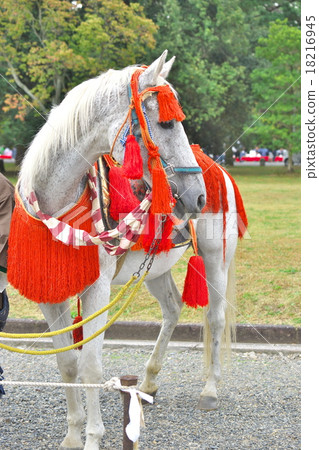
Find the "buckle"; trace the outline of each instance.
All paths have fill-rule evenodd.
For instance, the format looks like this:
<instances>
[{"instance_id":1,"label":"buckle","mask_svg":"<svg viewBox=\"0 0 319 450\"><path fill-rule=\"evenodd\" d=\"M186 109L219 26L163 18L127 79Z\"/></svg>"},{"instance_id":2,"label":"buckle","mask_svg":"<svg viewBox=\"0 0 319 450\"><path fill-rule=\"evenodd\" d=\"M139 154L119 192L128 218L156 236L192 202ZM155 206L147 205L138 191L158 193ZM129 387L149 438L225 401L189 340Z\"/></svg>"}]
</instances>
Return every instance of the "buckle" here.
<instances>
[{"instance_id":1,"label":"buckle","mask_svg":"<svg viewBox=\"0 0 319 450\"><path fill-rule=\"evenodd\" d=\"M174 167L170 164L166 164L165 168L164 166L165 173L166 171L167 178L170 178L175 175L175 171Z\"/></svg>"}]
</instances>

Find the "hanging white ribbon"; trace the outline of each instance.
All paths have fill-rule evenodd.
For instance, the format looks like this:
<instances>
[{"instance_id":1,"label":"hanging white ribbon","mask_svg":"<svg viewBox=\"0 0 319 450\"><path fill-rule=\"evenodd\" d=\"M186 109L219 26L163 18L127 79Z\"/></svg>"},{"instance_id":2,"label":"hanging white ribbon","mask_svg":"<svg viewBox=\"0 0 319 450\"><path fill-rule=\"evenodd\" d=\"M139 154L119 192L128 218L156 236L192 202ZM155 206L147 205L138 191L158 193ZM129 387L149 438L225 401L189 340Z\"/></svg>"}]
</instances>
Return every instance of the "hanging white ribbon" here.
<instances>
[{"instance_id":1,"label":"hanging white ribbon","mask_svg":"<svg viewBox=\"0 0 319 450\"><path fill-rule=\"evenodd\" d=\"M122 386L119 378L114 377L104 384L104 389L109 390L120 390L118 391L129 393L131 397L130 400L129 411L129 415L130 421L125 430L128 437L134 444L137 441L140 435L140 430L141 424L144 424L143 417L143 411L140 399L142 399L152 404L154 400L152 396L140 391L134 387L130 387Z\"/></svg>"}]
</instances>

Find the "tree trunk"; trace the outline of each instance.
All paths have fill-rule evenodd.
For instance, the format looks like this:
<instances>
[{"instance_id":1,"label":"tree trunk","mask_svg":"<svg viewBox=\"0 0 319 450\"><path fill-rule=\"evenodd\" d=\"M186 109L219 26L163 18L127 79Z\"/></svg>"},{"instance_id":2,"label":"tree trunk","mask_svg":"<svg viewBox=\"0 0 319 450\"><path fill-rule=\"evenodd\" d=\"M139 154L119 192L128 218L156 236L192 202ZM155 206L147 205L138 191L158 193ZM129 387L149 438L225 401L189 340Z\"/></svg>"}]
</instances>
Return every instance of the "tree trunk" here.
<instances>
[{"instance_id":1,"label":"tree trunk","mask_svg":"<svg viewBox=\"0 0 319 450\"><path fill-rule=\"evenodd\" d=\"M63 80L64 81L62 76L60 75L56 75L54 80L55 92L53 100L53 104L56 105L58 105L61 101L61 96L64 82L63 84Z\"/></svg>"},{"instance_id":2,"label":"tree trunk","mask_svg":"<svg viewBox=\"0 0 319 450\"><path fill-rule=\"evenodd\" d=\"M35 96L31 91L20 79L14 67L11 63L11 62L7 60L7 63L14 80L18 87L19 87L33 100L42 113L46 114L48 112L47 111L44 105L40 100L40 99Z\"/></svg>"},{"instance_id":3,"label":"tree trunk","mask_svg":"<svg viewBox=\"0 0 319 450\"><path fill-rule=\"evenodd\" d=\"M293 151L289 150L288 157L288 161L287 170L289 173L294 172L292 157L292 152Z\"/></svg>"},{"instance_id":4,"label":"tree trunk","mask_svg":"<svg viewBox=\"0 0 319 450\"><path fill-rule=\"evenodd\" d=\"M5 170L4 163L2 159L0 159L0 172L4 174L5 174Z\"/></svg>"},{"instance_id":5,"label":"tree trunk","mask_svg":"<svg viewBox=\"0 0 319 450\"><path fill-rule=\"evenodd\" d=\"M228 166L232 166L234 165L233 154L232 148L228 148L226 152L225 153L225 165Z\"/></svg>"}]
</instances>

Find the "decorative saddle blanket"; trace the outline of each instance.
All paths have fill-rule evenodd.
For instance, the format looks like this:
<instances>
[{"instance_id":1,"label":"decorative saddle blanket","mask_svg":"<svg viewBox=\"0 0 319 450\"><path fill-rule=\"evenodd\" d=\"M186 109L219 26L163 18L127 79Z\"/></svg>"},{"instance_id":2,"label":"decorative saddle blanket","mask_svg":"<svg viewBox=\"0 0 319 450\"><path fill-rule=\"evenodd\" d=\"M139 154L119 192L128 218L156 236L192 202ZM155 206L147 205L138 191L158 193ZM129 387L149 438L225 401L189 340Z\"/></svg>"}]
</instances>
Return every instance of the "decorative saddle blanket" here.
<instances>
[{"instance_id":1,"label":"decorative saddle blanket","mask_svg":"<svg viewBox=\"0 0 319 450\"><path fill-rule=\"evenodd\" d=\"M14 287L25 297L38 303L59 303L80 292L86 287L94 283L99 276L99 267L98 246L86 246L76 247L64 244L54 239L51 233L41 220L33 217L26 210L18 193L16 193L16 205L14 210L10 228L8 262L8 281ZM76 205L59 219L72 226L78 227L80 222L80 228L88 232L94 232L94 227L90 212L92 207L88 185Z\"/></svg>"}]
</instances>

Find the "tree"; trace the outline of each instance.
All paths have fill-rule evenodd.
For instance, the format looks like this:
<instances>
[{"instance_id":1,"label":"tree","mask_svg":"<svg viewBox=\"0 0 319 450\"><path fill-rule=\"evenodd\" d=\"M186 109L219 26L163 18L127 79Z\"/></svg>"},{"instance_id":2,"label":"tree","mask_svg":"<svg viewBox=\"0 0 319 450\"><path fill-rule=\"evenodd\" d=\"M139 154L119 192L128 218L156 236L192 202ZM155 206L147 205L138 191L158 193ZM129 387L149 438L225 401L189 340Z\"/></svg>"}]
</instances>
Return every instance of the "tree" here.
<instances>
[{"instance_id":1,"label":"tree","mask_svg":"<svg viewBox=\"0 0 319 450\"><path fill-rule=\"evenodd\" d=\"M249 42L247 38L249 26L246 22L239 0L166 0L162 1L140 0L147 14L158 26L156 54L167 48L171 55L177 55L170 79L181 96L181 103L186 114L185 127L190 141L201 144L208 153L220 154L232 144L240 133L249 113L248 94L248 74L242 62L249 54ZM151 51L149 59L155 58L154 51Z\"/></svg>"},{"instance_id":2,"label":"tree","mask_svg":"<svg viewBox=\"0 0 319 450\"><path fill-rule=\"evenodd\" d=\"M83 20L77 28L73 36L73 50L84 58L87 72L90 75L96 75L97 73L105 71L105 67L121 68L141 61L145 55L147 50L154 48L155 44L154 34L156 30L155 24L144 16L143 9L141 5L132 2L129 6L120 0L91 0L87 5L84 11Z\"/></svg>"},{"instance_id":3,"label":"tree","mask_svg":"<svg viewBox=\"0 0 319 450\"><path fill-rule=\"evenodd\" d=\"M300 108L300 44L301 34L300 29L288 25L286 20L282 22L278 20L270 25L268 37L259 39L259 45L256 49L256 56L259 61L259 66L251 73L252 89L255 101L254 110L254 120L258 120L247 133L254 135L255 141L271 148L286 147L290 154L288 171L292 169L292 153L300 151L300 140L301 136L300 121L301 117Z\"/></svg>"},{"instance_id":4,"label":"tree","mask_svg":"<svg viewBox=\"0 0 319 450\"><path fill-rule=\"evenodd\" d=\"M16 91L9 85L1 75L5 71L1 71L1 67L0 65L0 106L2 103L4 111L0 109L0 146L3 146L11 148L16 147L18 151L16 160L19 162L23 155L24 151L43 122L43 118L39 114L34 114L32 108L29 108L26 114L24 110L21 116L19 108L15 109L10 106L6 103L8 99L8 93L11 97L11 101L14 101L17 95Z\"/></svg>"},{"instance_id":5,"label":"tree","mask_svg":"<svg viewBox=\"0 0 319 450\"><path fill-rule=\"evenodd\" d=\"M121 0L99 0L85 1L81 3L82 8L77 8L76 2L68 0L2 0L0 7L0 74L8 81L2 104L4 114L0 114L0 124L10 118L9 109L15 110L15 118L23 120L30 111L30 104L44 116L52 105L59 103L67 91L80 82L112 67L117 68L139 61L147 49L155 45L154 35L156 28L152 21L145 18L142 6L133 3L129 6ZM11 83L14 89L9 87Z\"/></svg>"}]
</instances>

